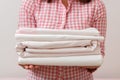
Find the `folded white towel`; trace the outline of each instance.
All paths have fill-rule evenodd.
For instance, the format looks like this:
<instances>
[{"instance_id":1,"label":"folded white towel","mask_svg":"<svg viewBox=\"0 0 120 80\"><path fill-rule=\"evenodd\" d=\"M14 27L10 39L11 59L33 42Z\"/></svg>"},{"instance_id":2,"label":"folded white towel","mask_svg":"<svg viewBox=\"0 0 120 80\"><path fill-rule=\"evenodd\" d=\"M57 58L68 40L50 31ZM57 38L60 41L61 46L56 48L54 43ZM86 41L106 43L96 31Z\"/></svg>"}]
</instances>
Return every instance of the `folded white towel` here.
<instances>
[{"instance_id":1,"label":"folded white towel","mask_svg":"<svg viewBox=\"0 0 120 80\"><path fill-rule=\"evenodd\" d=\"M19 64L27 64L44 65L55 65L66 66L64 65L71 66L100 66L102 63L103 58L102 57L100 49L100 41L104 40L104 36L100 36L100 34L98 30L94 28L90 28L82 30L64 30L50 29L32 28L23 28L16 31L15 37L17 41L17 43L16 50L19 56Z\"/></svg>"},{"instance_id":2,"label":"folded white towel","mask_svg":"<svg viewBox=\"0 0 120 80\"><path fill-rule=\"evenodd\" d=\"M55 65L60 66L99 66L103 63L103 59L102 55L90 55L86 56L75 56L61 57L50 57L36 58L25 58L19 57L18 61L20 65L21 64L26 64L41 65L53 65L57 66Z\"/></svg>"},{"instance_id":3,"label":"folded white towel","mask_svg":"<svg viewBox=\"0 0 120 80\"><path fill-rule=\"evenodd\" d=\"M21 28L17 30L16 29L16 34L35 34L44 35L42 34L47 35L49 34L54 35L60 35L58 34L65 35L63 34L70 35L84 35L95 36L99 36L100 35L99 31L95 28L88 28L81 30L72 30L58 29L50 29L36 28Z\"/></svg>"},{"instance_id":4,"label":"folded white towel","mask_svg":"<svg viewBox=\"0 0 120 80\"><path fill-rule=\"evenodd\" d=\"M62 48L75 47L79 47L77 46L81 47L88 46L92 45L93 41L91 40L74 40L72 41L56 41L52 42L54 41L49 42L51 41L47 42L44 42L40 41L42 42L37 41L39 42L35 41L24 41L17 44L16 48L23 48L28 47L26 48L40 49L44 49L55 48L53 49L58 48ZM94 42L95 42L95 41L94 40Z\"/></svg>"},{"instance_id":5,"label":"folded white towel","mask_svg":"<svg viewBox=\"0 0 120 80\"><path fill-rule=\"evenodd\" d=\"M101 54L100 49L101 48L98 48L93 51L89 52L80 52L74 51L74 53L70 52L71 53L66 52L68 53L63 52L65 53L56 52L55 54L55 52L51 53L53 52L48 53L50 52L46 53L48 52L44 53L46 52L40 53L36 53L32 51L33 52L27 51L17 51L18 55L24 58L29 58L40 57L38 58L45 57L62 57L67 56L65 57L72 56L77 56L90 55L97 55Z\"/></svg>"},{"instance_id":6,"label":"folded white towel","mask_svg":"<svg viewBox=\"0 0 120 80\"><path fill-rule=\"evenodd\" d=\"M17 53L18 52L21 52L21 54L23 54L24 51L26 53L24 53L25 55L24 56L22 55L23 58L26 54L26 56L32 55L30 56L40 56L38 57L47 56L62 56L77 55L86 55L90 54L88 55L95 54L100 54L100 47L98 42L96 41L91 41L91 43L88 39L87 43L89 44L83 44L85 43L78 44L80 46L76 46L73 42L73 44L71 44L72 42L65 46L64 43L62 47L62 45L54 45L56 44L52 45L49 45L47 46L43 44L41 45L43 46L46 48L40 48L39 47L41 44L38 42L34 42L30 46L32 46L32 47L33 48L31 48L28 46L30 45L23 44L27 42L22 43L18 44L16 48ZM31 40L29 43L31 44ZM37 44L35 43L39 43L40 44ZM79 43L81 41L77 42ZM54 47L58 46L57 47L57 48ZM35 45L34 44L34 43L36 44ZM68 45L70 44L70 46ZM35 46L33 46L32 45L34 45ZM20 53L18 54L20 55Z\"/></svg>"},{"instance_id":7,"label":"folded white towel","mask_svg":"<svg viewBox=\"0 0 120 80\"><path fill-rule=\"evenodd\" d=\"M75 35L41 35L27 34L16 34L15 36L17 41L64 41L68 40L66 41L70 40L68 41L75 40L102 40L105 38L101 36L89 36Z\"/></svg>"},{"instance_id":8,"label":"folded white towel","mask_svg":"<svg viewBox=\"0 0 120 80\"><path fill-rule=\"evenodd\" d=\"M35 53L39 53L37 54L41 53L46 54L46 53L53 54L57 53L56 54L64 53L68 54L66 53L80 53L91 52L95 50L97 48L94 46L92 47L86 47L88 48L84 47L78 47L70 48L66 48L52 49L34 49L26 48L25 50L26 52Z\"/></svg>"}]
</instances>

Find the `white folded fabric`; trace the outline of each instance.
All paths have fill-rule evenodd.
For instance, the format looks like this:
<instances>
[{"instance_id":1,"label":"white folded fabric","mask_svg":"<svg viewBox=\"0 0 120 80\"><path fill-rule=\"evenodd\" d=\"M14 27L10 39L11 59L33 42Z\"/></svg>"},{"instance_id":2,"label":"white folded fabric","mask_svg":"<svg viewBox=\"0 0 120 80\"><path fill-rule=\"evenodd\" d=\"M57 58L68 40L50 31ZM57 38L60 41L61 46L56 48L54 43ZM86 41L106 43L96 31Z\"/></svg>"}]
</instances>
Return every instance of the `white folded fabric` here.
<instances>
[{"instance_id":1,"label":"white folded fabric","mask_svg":"<svg viewBox=\"0 0 120 80\"><path fill-rule=\"evenodd\" d=\"M90 55L100 55L101 54L100 49L100 48L96 49L94 51L88 52L80 52L82 53L75 51L74 53L70 52L71 53L64 53L66 52L62 53L58 52L54 53L56 52L52 53L38 53L26 51L17 51L18 55L23 58L29 58L40 57L38 58L45 57L60 57L67 56L65 57L72 56L77 56Z\"/></svg>"},{"instance_id":2,"label":"white folded fabric","mask_svg":"<svg viewBox=\"0 0 120 80\"><path fill-rule=\"evenodd\" d=\"M44 42L40 41L42 42L32 41L25 41L18 43L16 47L21 48L25 48L25 47L29 48L38 49L44 49L55 48L53 49L58 48L63 48L72 47L76 47L80 46L78 47L90 46L93 42L92 40L74 40L72 41L53 41L55 42L51 41L52 42L48 41L50 42ZM94 41L94 43L95 42L97 41Z\"/></svg>"},{"instance_id":3,"label":"white folded fabric","mask_svg":"<svg viewBox=\"0 0 120 80\"><path fill-rule=\"evenodd\" d=\"M25 51L27 52L34 53L38 53L39 54L40 53L45 54L49 53L50 54L55 54L56 53L57 54L64 53L68 54L66 53L82 53L94 51L96 48L97 47L92 46L94 47L87 47L89 48L82 47L68 48L52 49L34 49L26 48Z\"/></svg>"},{"instance_id":4,"label":"white folded fabric","mask_svg":"<svg viewBox=\"0 0 120 80\"><path fill-rule=\"evenodd\" d=\"M101 54L100 43L100 41L104 40L104 36L100 36L100 34L98 30L94 28L90 28L82 30L64 30L50 29L32 28L23 28L18 30L17 30L15 35L16 41L17 39L16 52L18 53L19 57L18 63L21 64L25 64L44 65L51 65L70 66L99 66L102 64L103 58Z\"/></svg>"},{"instance_id":5,"label":"white folded fabric","mask_svg":"<svg viewBox=\"0 0 120 80\"><path fill-rule=\"evenodd\" d=\"M88 55L95 54L100 54L99 50L100 52L100 47L98 42L96 41L90 41L92 42L88 41L87 43L89 44L84 44L84 42L82 46L82 44L79 44L79 46L77 46L73 43L72 45L71 43L73 42L69 43L71 44L70 46L66 47L67 45L64 47L64 43L62 48L62 45L58 46L54 44L55 45L50 46L49 44L48 47L45 45L45 47L47 47L48 48L39 48L40 45L40 43L39 42L36 43L39 43L39 44L37 44L35 43L35 46L34 44L34 41L30 46L31 46L34 48L31 48L30 49L29 45L23 44L22 43L18 44L17 48L16 46L16 51L19 52L21 52L22 55L24 51L24 54L26 54L21 56L23 57L26 56L26 57L30 56L28 57L33 56L40 56L38 57L47 56L45 57L50 56L62 56L77 55L85 55L90 54ZM57 46L57 48L52 48L56 46ZM43 43L42 46L44 46L44 45ZM24 43L26 43L25 41ZM29 43L31 43L30 41ZM33 46L32 45L34 45L34 46Z\"/></svg>"},{"instance_id":6,"label":"white folded fabric","mask_svg":"<svg viewBox=\"0 0 120 80\"><path fill-rule=\"evenodd\" d=\"M100 35L99 31L95 28L88 28L81 30L72 30L58 29L50 29L36 28L21 28L17 30L16 29L16 34L35 34L44 35L42 34L47 35L49 34L54 35L59 35L57 34L65 35L63 34L70 35L84 35L95 36L99 36Z\"/></svg>"},{"instance_id":7,"label":"white folded fabric","mask_svg":"<svg viewBox=\"0 0 120 80\"><path fill-rule=\"evenodd\" d=\"M19 57L18 61L20 65L21 64L26 64L41 65L48 65L63 66L99 66L103 63L103 59L102 55L91 55L87 56L75 56L61 57L50 57L36 58L25 58Z\"/></svg>"},{"instance_id":8,"label":"white folded fabric","mask_svg":"<svg viewBox=\"0 0 120 80\"><path fill-rule=\"evenodd\" d=\"M104 37L100 36L90 36L76 35L49 35L51 34L47 35L41 35L27 34L16 34L15 36L17 41L66 41L70 40L68 41L75 40L99 40L99 41L104 39Z\"/></svg>"}]
</instances>

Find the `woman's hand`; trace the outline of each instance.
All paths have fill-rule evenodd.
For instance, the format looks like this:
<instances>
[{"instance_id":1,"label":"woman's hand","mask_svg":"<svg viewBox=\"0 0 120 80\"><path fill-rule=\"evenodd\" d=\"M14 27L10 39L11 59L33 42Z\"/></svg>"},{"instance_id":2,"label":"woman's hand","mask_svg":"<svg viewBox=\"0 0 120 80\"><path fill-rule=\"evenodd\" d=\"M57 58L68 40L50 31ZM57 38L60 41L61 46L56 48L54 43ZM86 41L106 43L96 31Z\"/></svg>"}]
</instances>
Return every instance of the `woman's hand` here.
<instances>
[{"instance_id":1,"label":"woman's hand","mask_svg":"<svg viewBox=\"0 0 120 80\"><path fill-rule=\"evenodd\" d=\"M88 68L87 67L87 71L91 73L95 72L97 69L97 68L90 69Z\"/></svg>"},{"instance_id":2,"label":"woman's hand","mask_svg":"<svg viewBox=\"0 0 120 80\"><path fill-rule=\"evenodd\" d=\"M99 67L100 66L94 66L96 67L90 66L92 67L86 67L87 71L91 73L95 72Z\"/></svg>"},{"instance_id":3,"label":"woman's hand","mask_svg":"<svg viewBox=\"0 0 120 80\"><path fill-rule=\"evenodd\" d=\"M25 64L27 65L18 64L25 69L29 69L27 70L32 69L39 69L39 66L37 65L29 65Z\"/></svg>"}]
</instances>

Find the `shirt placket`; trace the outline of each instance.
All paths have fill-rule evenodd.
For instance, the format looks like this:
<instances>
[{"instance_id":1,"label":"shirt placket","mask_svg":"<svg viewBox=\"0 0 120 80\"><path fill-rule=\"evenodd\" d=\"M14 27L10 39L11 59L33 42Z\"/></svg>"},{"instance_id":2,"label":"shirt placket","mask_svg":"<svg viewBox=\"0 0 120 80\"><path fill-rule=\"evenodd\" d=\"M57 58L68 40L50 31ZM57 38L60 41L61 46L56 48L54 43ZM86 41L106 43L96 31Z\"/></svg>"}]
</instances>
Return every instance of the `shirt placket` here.
<instances>
[{"instance_id":1,"label":"shirt placket","mask_svg":"<svg viewBox=\"0 0 120 80\"><path fill-rule=\"evenodd\" d=\"M62 2L62 0L60 0L61 5L61 9L60 12L61 10L60 14L61 12L61 17L60 17L62 22L61 23L61 28L64 29L66 24L69 11L70 11L72 0L68 0L68 6L66 10L66 8Z\"/></svg>"}]
</instances>

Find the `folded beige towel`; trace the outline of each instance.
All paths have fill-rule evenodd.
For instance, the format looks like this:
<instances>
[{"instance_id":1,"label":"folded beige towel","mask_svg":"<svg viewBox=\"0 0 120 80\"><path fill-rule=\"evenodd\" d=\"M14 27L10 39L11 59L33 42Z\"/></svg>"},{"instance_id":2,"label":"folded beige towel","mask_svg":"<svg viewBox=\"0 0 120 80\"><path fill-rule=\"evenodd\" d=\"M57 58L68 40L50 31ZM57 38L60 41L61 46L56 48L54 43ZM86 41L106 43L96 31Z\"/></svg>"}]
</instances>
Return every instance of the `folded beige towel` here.
<instances>
[{"instance_id":1,"label":"folded beige towel","mask_svg":"<svg viewBox=\"0 0 120 80\"><path fill-rule=\"evenodd\" d=\"M58 34L65 35L63 34L70 35L82 35L86 36L84 35L95 36L99 36L100 34L100 32L95 28L88 28L81 30L72 30L58 29L50 29L36 28L21 28L17 30L16 29L16 34L33 34L37 35L35 34L44 35L50 35L48 34L55 35L60 35Z\"/></svg>"},{"instance_id":2,"label":"folded beige towel","mask_svg":"<svg viewBox=\"0 0 120 80\"><path fill-rule=\"evenodd\" d=\"M103 59L102 55L87 55L85 56L69 56L65 57L67 56L63 57L50 57L36 58L37 57L33 58L34 57L29 58L25 58L19 57L18 61L20 65L21 64L26 64L41 65L50 65L54 66L52 65L57 66L84 66L82 67L86 66L84 67L90 67L95 66L93 67L97 66L101 66L102 62L103 64Z\"/></svg>"},{"instance_id":3,"label":"folded beige towel","mask_svg":"<svg viewBox=\"0 0 120 80\"><path fill-rule=\"evenodd\" d=\"M15 37L17 41L16 48L16 52L17 52L19 56L19 61L18 59L19 64L27 64L44 65L61 65L66 66L64 65L71 66L99 66L102 64L103 58L101 54L100 43L100 41L104 40L104 36L100 36L100 34L98 30L94 28L90 28L82 30L64 30L50 29L32 28L22 28L18 30L17 29L15 36Z\"/></svg>"},{"instance_id":4,"label":"folded beige towel","mask_svg":"<svg viewBox=\"0 0 120 80\"><path fill-rule=\"evenodd\" d=\"M46 49L55 48L53 49L58 48L62 48L75 47L79 47L77 46L81 47L88 46L92 45L93 41L91 40L74 40L72 41L51 41L47 42L49 41L45 42L41 41L42 42L36 41L27 41L19 42L16 47L19 48L23 48L28 47L26 48L40 49ZM95 41L94 40L94 42L95 42Z\"/></svg>"}]
</instances>

